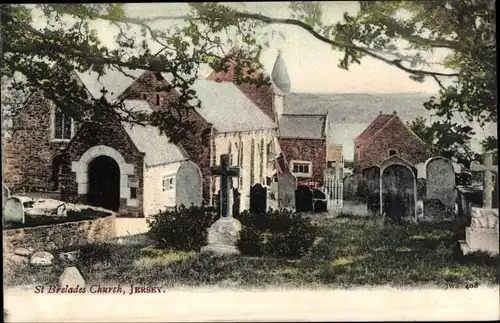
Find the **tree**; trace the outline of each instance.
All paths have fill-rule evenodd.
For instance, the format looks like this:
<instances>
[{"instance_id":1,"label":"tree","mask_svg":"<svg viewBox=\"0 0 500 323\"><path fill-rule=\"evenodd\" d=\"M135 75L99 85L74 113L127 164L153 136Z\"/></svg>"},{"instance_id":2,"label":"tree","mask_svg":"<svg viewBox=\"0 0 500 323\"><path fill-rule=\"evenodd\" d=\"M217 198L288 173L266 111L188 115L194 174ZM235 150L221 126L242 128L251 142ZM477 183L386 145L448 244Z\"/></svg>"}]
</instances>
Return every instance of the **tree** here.
<instances>
[{"instance_id":1,"label":"tree","mask_svg":"<svg viewBox=\"0 0 500 323\"><path fill-rule=\"evenodd\" d=\"M471 140L473 135L475 134L470 126L463 126L450 121L442 122L434 122L429 126L424 117L419 117L414 120L407 123L408 127L421 139L427 144L430 149L432 154L436 156L442 156L459 163L466 165L468 165L473 158L474 160L474 154L471 148Z\"/></svg>"},{"instance_id":2,"label":"tree","mask_svg":"<svg viewBox=\"0 0 500 323\"><path fill-rule=\"evenodd\" d=\"M127 17L122 4L37 4L47 21L47 27L39 29L33 27L30 8L22 5L1 5L2 37L2 73L11 79L18 72L26 78L12 88L27 88L40 90L55 102L73 102L71 106L84 107L66 112L79 119L86 110L96 121L103 112L122 119L120 102L112 103L86 97L83 89L70 78L71 70L83 71L98 62L118 67L138 68L170 73L175 77L169 89L176 87L181 94L175 107L180 109L197 96L190 88L200 64L208 63L216 70L224 70L229 62L223 52L239 41L243 50L237 71L239 81L269 84L266 76L256 80L244 75L246 71L256 71L262 67L259 61L260 51L269 45L270 26L274 24L292 25L305 30L318 40L331 45L333 50L342 51L344 56L339 63L339 68L348 69L353 64L361 64L363 57L371 57L407 72L412 79L418 82L430 77L438 83L441 89L438 96L433 97L424 105L429 111L449 120L457 113L471 121L476 120L482 124L497 120L496 65L496 6L493 0L431 0L427 1L361 1L357 14L345 13L342 22L324 23L322 2L291 2L291 17L284 19L248 12L238 5L214 3L191 3L188 14L142 19ZM106 20L120 28L116 38L121 48L112 50L101 44L95 32L89 28L88 20ZM174 114L147 116L125 113L128 120L134 122L149 122L173 137L179 130L163 124L175 125L178 121ZM143 35L162 47L154 54L146 41L137 44L128 26L139 26ZM159 29L152 27L153 23L161 20L178 20L184 22L182 26ZM448 53L442 61L432 62L424 58L424 52L444 51ZM443 124L443 128L450 130L456 128L451 124ZM70 17L71 22L63 26L64 18Z\"/></svg>"}]
</instances>

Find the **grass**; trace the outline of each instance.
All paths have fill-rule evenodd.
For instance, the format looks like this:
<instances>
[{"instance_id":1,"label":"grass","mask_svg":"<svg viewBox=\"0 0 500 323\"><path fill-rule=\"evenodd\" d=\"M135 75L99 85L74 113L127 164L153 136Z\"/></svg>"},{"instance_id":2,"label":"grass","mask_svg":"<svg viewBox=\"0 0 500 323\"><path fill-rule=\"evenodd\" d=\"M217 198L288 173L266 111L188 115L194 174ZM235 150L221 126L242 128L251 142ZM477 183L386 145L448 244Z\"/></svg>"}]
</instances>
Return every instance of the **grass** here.
<instances>
[{"instance_id":1,"label":"grass","mask_svg":"<svg viewBox=\"0 0 500 323\"><path fill-rule=\"evenodd\" d=\"M312 248L308 255L296 260L236 256L216 257L189 252L179 252L157 249L153 246L104 244L97 247L111 252L96 253L102 256L78 264L79 268L87 283L111 282L121 284L144 284L171 287L201 286L214 285L226 287L328 287L344 288L359 286L387 285L394 286L457 286L469 283L484 285L498 284L500 280L499 256L492 258L480 253L467 256L461 254L457 241L464 238L464 224L448 221L432 223L403 224L399 226L388 226L373 218L344 217L319 220L323 239ZM7 286L33 284L57 284L58 278L63 269L61 263L48 268L35 268L28 265L20 266L15 272L5 276L4 281Z\"/></svg>"}]
</instances>

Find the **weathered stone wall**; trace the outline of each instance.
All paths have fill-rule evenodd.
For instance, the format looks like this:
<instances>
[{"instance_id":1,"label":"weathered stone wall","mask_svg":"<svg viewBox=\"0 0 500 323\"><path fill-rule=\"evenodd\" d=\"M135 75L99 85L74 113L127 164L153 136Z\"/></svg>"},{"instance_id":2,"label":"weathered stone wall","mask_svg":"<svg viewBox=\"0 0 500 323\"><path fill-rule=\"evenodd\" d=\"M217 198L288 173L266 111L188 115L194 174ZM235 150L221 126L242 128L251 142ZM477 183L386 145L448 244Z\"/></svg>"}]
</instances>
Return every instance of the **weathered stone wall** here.
<instances>
[{"instance_id":1,"label":"weathered stone wall","mask_svg":"<svg viewBox=\"0 0 500 323\"><path fill-rule=\"evenodd\" d=\"M412 133L399 118L397 118L376 134L361 146L360 150L357 155L357 162L355 166L356 170L361 170L365 168L380 164L389 157L389 150L393 149L397 151L396 155L406 160L412 164L416 164L424 161L431 157L427 146Z\"/></svg>"},{"instance_id":2,"label":"weathered stone wall","mask_svg":"<svg viewBox=\"0 0 500 323\"><path fill-rule=\"evenodd\" d=\"M37 250L51 251L74 246L76 247L86 245L90 243L106 241L115 237L115 214L110 214L109 216L97 219L63 223L59 224L8 230L3 230L4 249L4 253L12 253L17 248L26 248L30 247Z\"/></svg>"},{"instance_id":3,"label":"weathered stone wall","mask_svg":"<svg viewBox=\"0 0 500 323\"><path fill-rule=\"evenodd\" d=\"M312 161L312 179L316 181L324 181L324 171L326 167L326 154L327 148L326 139L280 139L280 145L282 150L285 155L288 162L292 160Z\"/></svg>"},{"instance_id":4,"label":"weathered stone wall","mask_svg":"<svg viewBox=\"0 0 500 323\"><path fill-rule=\"evenodd\" d=\"M137 149L121 125L115 122L110 121L100 124L95 124L89 123L83 124L81 128L71 141L66 150L64 161L62 166L61 191L61 199L64 201L77 204L87 204L87 194L79 194L76 174L72 169L72 163L79 161L82 155L89 149L95 146L102 145L111 147L118 151L123 157L126 163L134 165L134 175L138 181L137 194L137 206L129 206L126 199L120 197L120 205L119 214L129 216L143 216L143 186L144 154L137 150Z\"/></svg>"},{"instance_id":5,"label":"weathered stone wall","mask_svg":"<svg viewBox=\"0 0 500 323\"><path fill-rule=\"evenodd\" d=\"M52 114L53 108L48 100L44 98L41 94L34 93L28 100L21 114L13 120L12 136L8 139L2 138L3 154L3 180L14 194L21 191L37 191L51 189L52 184L51 180L52 174L52 159L66 146L67 142L53 141L52 134Z\"/></svg>"}]
</instances>

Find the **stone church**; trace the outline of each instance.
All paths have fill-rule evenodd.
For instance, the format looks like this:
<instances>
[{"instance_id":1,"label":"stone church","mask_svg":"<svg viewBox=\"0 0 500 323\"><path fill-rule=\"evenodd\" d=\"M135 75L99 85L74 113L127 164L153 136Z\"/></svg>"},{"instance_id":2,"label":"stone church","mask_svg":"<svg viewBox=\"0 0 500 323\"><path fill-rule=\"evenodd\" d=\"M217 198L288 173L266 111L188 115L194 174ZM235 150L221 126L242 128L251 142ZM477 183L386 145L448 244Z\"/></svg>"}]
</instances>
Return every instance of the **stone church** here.
<instances>
[{"instance_id":1,"label":"stone church","mask_svg":"<svg viewBox=\"0 0 500 323\"><path fill-rule=\"evenodd\" d=\"M265 184L267 176L272 173L275 166L275 158L279 151L277 140L277 124L234 84L207 80L196 80L193 87L202 103L202 108L188 107L183 118L193 125L192 130L174 146L167 137L158 135L157 130L151 128L118 124L112 120L106 120L106 127L84 123L80 125L61 113L50 101L36 93L30 97L20 115L14 122L14 132L4 148L4 180L14 193L21 191L47 191L60 192L63 200L90 203L110 208L124 214L136 216L150 215L165 207L178 206L183 197L196 195L196 188L188 188L176 178L176 171L185 169L195 179L199 173L202 199L207 206L215 204L218 182L210 173L210 167L219 164L221 154L231 154L233 165L243 167L242 177L233 180L233 185L240 193L240 210L248 209L250 187L256 183ZM103 97L102 88L107 88L104 98L110 102L125 98L125 104L142 110L171 109L171 103L177 94L175 89L169 92L157 90L168 83L170 75L159 75L143 70L124 70L125 74L110 67L106 67L105 74L99 78L97 72L92 69L84 73L75 73L90 94L97 98ZM93 174L108 174L100 181L94 180ZM105 202L102 196L107 194L113 198ZM179 196L180 187L184 188L184 195Z\"/></svg>"},{"instance_id":2,"label":"stone church","mask_svg":"<svg viewBox=\"0 0 500 323\"><path fill-rule=\"evenodd\" d=\"M323 112L315 113L301 112L299 106L290 107L289 97L291 88L291 83L282 54L279 52L271 73L271 86L259 86L248 84L237 84L238 88L244 93L264 112L278 124L278 141L276 148L280 157L273 172L268 175L267 181L277 180L277 172L290 170L298 180L311 184L315 182L319 184L323 182L324 174L327 164L327 156L328 114ZM231 82L236 84L234 64L229 67L228 72L213 72L207 78L219 82ZM294 108L293 112L290 108Z\"/></svg>"}]
</instances>

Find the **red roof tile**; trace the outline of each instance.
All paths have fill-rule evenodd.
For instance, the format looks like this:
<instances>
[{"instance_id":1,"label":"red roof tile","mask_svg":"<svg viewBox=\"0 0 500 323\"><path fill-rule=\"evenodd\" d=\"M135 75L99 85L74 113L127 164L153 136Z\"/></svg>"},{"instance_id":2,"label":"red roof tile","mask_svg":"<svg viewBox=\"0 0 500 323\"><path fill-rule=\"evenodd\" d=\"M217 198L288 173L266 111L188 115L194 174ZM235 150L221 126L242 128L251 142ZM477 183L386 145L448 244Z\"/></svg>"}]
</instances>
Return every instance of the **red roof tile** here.
<instances>
[{"instance_id":1,"label":"red roof tile","mask_svg":"<svg viewBox=\"0 0 500 323\"><path fill-rule=\"evenodd\" d=\"M382 128L391 120L396 116L392 115L385 115L381 114L357 137L356 137L355 141L356 143L360 143L370 138Z\"/></svg>"}]
</instances>

